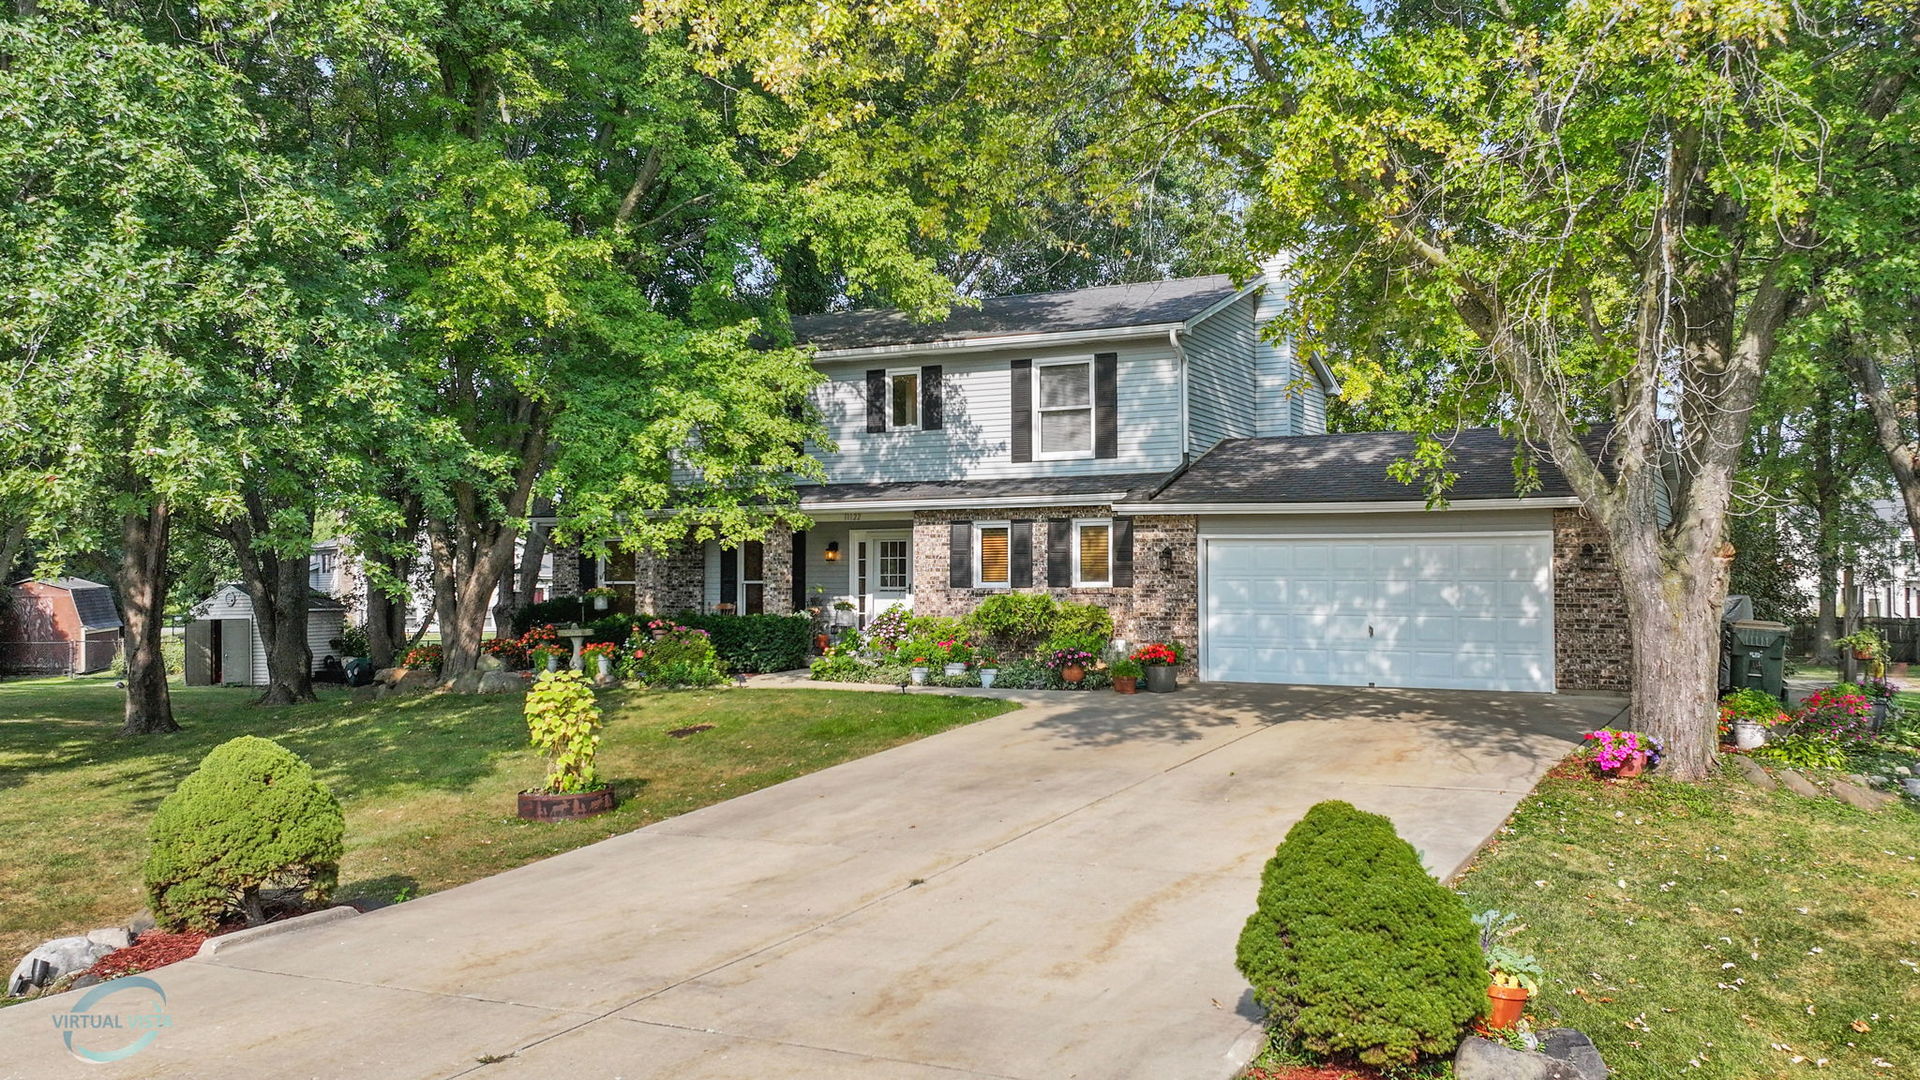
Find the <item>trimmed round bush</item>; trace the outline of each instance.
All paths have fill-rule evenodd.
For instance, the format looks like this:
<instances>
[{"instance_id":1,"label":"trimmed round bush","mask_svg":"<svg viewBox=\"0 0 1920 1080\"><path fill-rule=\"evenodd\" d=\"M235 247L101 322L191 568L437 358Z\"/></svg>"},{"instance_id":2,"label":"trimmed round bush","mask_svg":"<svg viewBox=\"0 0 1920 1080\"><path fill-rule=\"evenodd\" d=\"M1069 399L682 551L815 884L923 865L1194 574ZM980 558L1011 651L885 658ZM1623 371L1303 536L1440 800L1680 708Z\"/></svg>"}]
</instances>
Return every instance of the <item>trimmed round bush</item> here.
<instances>
[{"instance_id":1,"label":"trimmed round bush","mask_svg":"<svg viewBox=\"0 0 1920 1080\"><path fill-rule=\"evenodd\" d=\"M1338 800L1316 804L1291 830L1264 869L1257 909L1244 926L1238 945L1238 966L1274 1026L1311 1051L1373 1065L1401 1064L1455 1051L1465 1026L1483 1009L1488 978L1475 927L1461 900L1427 874L1412 847L1397 836L1390 820Z\"/></svg>"},{"instance_id":2,"label":"trimmed round bush","mask_svg":"<svg viewBox=\"0 0 1920 1080\"><path fill-rule=\"evenodd\" d=\"M338 801L301 758L271 740L244 735L215 747L160 805L149 828L150 850L143 869L146 888L154 920L164 927L209 930L237 915L254 924L264 920L263 893L294 895L314 904L325 900L336 885L345 825Z\"/></svg>"}]
</instances>

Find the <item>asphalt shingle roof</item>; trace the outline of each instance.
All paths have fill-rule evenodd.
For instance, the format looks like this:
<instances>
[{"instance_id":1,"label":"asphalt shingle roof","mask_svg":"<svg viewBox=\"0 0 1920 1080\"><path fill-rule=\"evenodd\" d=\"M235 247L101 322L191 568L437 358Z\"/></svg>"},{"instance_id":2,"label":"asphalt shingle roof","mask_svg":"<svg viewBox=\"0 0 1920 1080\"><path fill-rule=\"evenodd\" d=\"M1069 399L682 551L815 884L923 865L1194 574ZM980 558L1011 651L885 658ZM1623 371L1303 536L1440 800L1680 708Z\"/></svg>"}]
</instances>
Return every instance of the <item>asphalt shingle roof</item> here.
<instances>
[{"instance_id":1,"label":"asphalt shingle roof","mask_svg":"<svg viewBox=\"0 0 1920 1080\"><path fill-rule=\"evenodd\" d=\"M792 322L797 341L825 350L863 348L1014 335L1096 330L1184 322L1239 291L1228 275L1211 276L987 298L978 307L955 308L945 320L918 324L899 311L856 311L797 317Z\"/></svg>"},{"instance_id":2,"label":"asphalt shingle roof","mask_svg":"<svg viewBox=\"0 0 1920 1080\"><path fill-rule=\"evenodd\" d=\"M79 585L70 587L70 595L74 603L81 627L88 630L104 630L121 628L123 624L111 591L105 587L90 583L83 582Z\"/></svg>"},{"instance_id":3,"label":"asphalt shingle roof","mask_svg":"<svg viewBox=\"0 0 1920 1080\"><path fill-rule=\"evenodd\" d=\"M1160 503L1321 503L1425 500L1420 485L1402 483L1388 476L1388 466L1412 453L1416 436L1408 432L1374 432L1227 440L1218 444L1151 500ZM1448 468L1459 476L1447 493L1450 500L1517 498L1513 442L1494 429L1468 429L1442 438L1451 450ZM1527 493L1528 497L1568 497L1574 493L1563 475L1548 459L1538 459L1539 487ZM1604 449L1605 431L1588 436L1590 449Z\"/></svg>"}]
</instances>

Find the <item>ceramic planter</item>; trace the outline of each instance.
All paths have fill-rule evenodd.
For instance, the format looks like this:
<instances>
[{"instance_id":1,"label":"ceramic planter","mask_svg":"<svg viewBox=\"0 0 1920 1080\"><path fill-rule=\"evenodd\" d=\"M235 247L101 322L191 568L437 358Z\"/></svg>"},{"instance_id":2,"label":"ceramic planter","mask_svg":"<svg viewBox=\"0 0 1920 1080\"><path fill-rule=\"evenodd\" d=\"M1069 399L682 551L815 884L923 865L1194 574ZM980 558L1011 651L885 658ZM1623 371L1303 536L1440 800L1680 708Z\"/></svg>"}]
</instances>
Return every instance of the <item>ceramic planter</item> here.
<instances>
[{"instance_id":1,"label":"ceramic planter","mask_svg":"<svg viewBox=\"0 0 1920 1080\"><path fill-rule=\"evenodd\" d=\"M1889 703L1885 700L1877 699L1872 702L1872 709L1871 730L1876 734L1881 731L1889 715L1890 710Z\"/></svg>"},{"instance_id":2,"label":"ceramic planter","mask_svg":"<svg viewBox=\"0 0 1920 1080\"><path fill-rule=\"evenodd\" d=\"M1146 667L1147 690L1154 693L1170 693L1176 689L1177 681L1176 669L1169 665L1155 665Z\"/></svg>"},{"instance_id":3,"label":"ceramic planter","mask_svg":"<svg viewBox=\"0 0 1920 1080\"><path fill-rule=\"evenodd\" d=\"M546 656L545 670L549 672L558 671L559 659L558 655L550 652Z\"/></svg>"},{"instance_id":4,"label":"ceramic planter","mask_svg":"<svg viewBox=\"0 0 1920 1080\"><path fill-rule=\"evenodd\" d=\"M537 792L523 792L518 795L517 816L522 819L540 821L564 820L592 816L612 810L617 804L612 786L608 785L591 791L567 794L552 794Z\"/></svg>"},{"instance_id":5,"label":"ceramic planter","mask_svg":"<svg viewBox=\"0 0 1920 1080\"><path fill-rule=\"evenodd\" d=\"M911 684L915 686L922 686L926 685L928 674L928 668L924 667L912 667L910 674Z\"/></svg>"},{"instance_id":6,"label":"ceramic planter","mask_svg":"<svg viewBox=\"0 0 1920 1080\"><path fill-rule=\"evenodd\" d=\"M947 663L943 665L943 675L948 678L963 676L966 671L966 664L963 662L959 663Z\"/></svg>"},{"instance_id":7,"label":"ceramic planter","mask_svg":"<svg viewBox=\"0 0 1920 1080\"><path fill-rule=\"evenodd\" d=\"M597 682L604 687L613 684L613 662L611 657L604 655L596 656L597 664Z\"/></svg>"},{"instance_id":8,"label":"ceramic planter","mask_svg":"<svg viewBox=\"0 0 1920 1080\"><path fill-rule=\"evenodd\" d=\"M1070 684L1077 684L1083 681L1085 676L1085 668L1080 665L1065 665L1060 670L1060 675L1063 681Z\"/></svg>"},{"instance_id":9,"label":"ceramic planter","mask_svg":"<svg viewBox=\"0 0 1920 1080\"><path fill-rule=\"evenodd\" d=\"M1137 677L1119 676L1113 676L1112 681L1114 690L1121 694L1137 694Z\"/></svg>"},{"instance_id":10,"label":"ceramic planter","mask_svg":"<svg viewBox=\"0 0 1920 1080\"><path fill-rule=\"evenodd\" d=\"M982 688L991 688L998 674L998 669L989 667L979 669L978 674Z\"/></svg>"},{"instance_id":11,"label":"ceramic planter","mask_svg":"<svg viewBox=\"0 0 1920 1080\"><path fill-rule=\"evenodd\" d=\"M1737 721L1732 725L1735 745L1739 750L1752 750L1764 745L1767 739L1766 730L1762 725L1749 721Z\"/></svg>"},{"instance_id":12,"label":"ceramic planter","mask_svg":"<svg viewBox=\"0 0 1920 1080\"><path fill-rule=\"evenodd\" d=\"M1524 1012L1530 993L1525 988L1490 985L1487 992L1490 1006L1489 1011L1488 1027L1493 1030L1508 1030L1514 1027Z\"/></svg>"},{"instance_id":13,"label":"ceramic planter","mask_svg":"<svg viewBox=\"0 0 1920 1080\"><path fill-rule=\"evenodd\" d=\"M1636 778L1644 773L1647 760L1647 754L1643 752L1636 752L1620 765L1610 770L1602 770L1603 774L1611 778L1626 779Z\"/></svg>"},{"instance_id":14,"label":"ceramic planter","mask_svg":"<svg viewBox=\"0 0 1920 1080\"><path fill-rule=\"evenodd\" d=\"M609 598L602 595L593 596L593 609L599 611L604 611L608 609L609 603Z\"/></svg>"}]
</instances>

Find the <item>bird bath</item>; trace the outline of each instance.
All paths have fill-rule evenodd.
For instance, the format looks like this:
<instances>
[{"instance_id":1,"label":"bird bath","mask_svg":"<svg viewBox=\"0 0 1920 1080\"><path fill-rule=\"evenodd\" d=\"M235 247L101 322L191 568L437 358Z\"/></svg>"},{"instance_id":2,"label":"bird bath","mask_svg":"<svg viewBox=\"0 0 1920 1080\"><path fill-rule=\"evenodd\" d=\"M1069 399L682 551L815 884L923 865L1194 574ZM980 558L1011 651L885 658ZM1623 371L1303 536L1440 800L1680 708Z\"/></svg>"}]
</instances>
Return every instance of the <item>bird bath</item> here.
<instances>
[{"instance_id":1,"label":"bird bath","mask_svg":"<svg viewBox=\"0 0 1920 1080\"><path fill-rule=\"evenodd\" d=\"M572 654L569 666L573 670L583 670L583 641L593 633L590 629L577 625L570 625L556 629L557 636L571 640Z\"/></svg>"}]
</instances>

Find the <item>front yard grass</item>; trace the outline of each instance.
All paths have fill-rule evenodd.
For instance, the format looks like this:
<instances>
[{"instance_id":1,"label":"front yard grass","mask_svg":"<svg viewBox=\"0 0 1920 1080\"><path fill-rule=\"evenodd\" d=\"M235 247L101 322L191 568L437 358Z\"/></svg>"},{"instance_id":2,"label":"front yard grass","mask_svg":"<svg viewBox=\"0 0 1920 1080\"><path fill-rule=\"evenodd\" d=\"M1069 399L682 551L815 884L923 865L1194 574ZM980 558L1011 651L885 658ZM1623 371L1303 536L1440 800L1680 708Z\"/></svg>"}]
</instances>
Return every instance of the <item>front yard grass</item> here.
<instances>
[{"instance_id":1,"label":"front yard grass","mask_svg":"<svg viewBox=\"0 0 1920 1080\"><path fill-rule=\"evenodd\" d=\"M432 695L356 705L334 690L319 704L275 709L254 707L251 689L173 688L181 734L128 739L118 736L122 696L108 680L60 678L0 682L0 956L10 962L44 939L122 922L145 906L139 879L147 826L160 800L218 743L246 733L274 739L306 759L342 801L348 836L337 899L393 901L460 884L1013 708L999 700L827 690L607 691L599 695L606 718L597 771L615 786L622 804L610 814L576 822L528 823L514 817L515 794L541 781L542 761L528 748L520 698ZM674 739L667 731L708 723L713 729Z\"/></svg>"},{"instance_id":2,"label":"front yard grass","mask_svg":"<svg viewBox=\"0 0 1920 1080\"><path fill-rule=\"evenodd\" d=\"M1736 1080L1811 1075L1852 1078L1920 1075L1920 815L1903 805L1868 814L1830 800L1759 791L1730 774L1697 786L1664 781L1607 785L1562 774L1544 780L1460 883L1471 908L1518 911L1526 923L1513 942L1539 958L1548 975L1529 1010L1542 1024L1575 1026L1593 1037L1619 1080L1655 1080L1683 1076Z\"/></svg>"}]
</instances>

